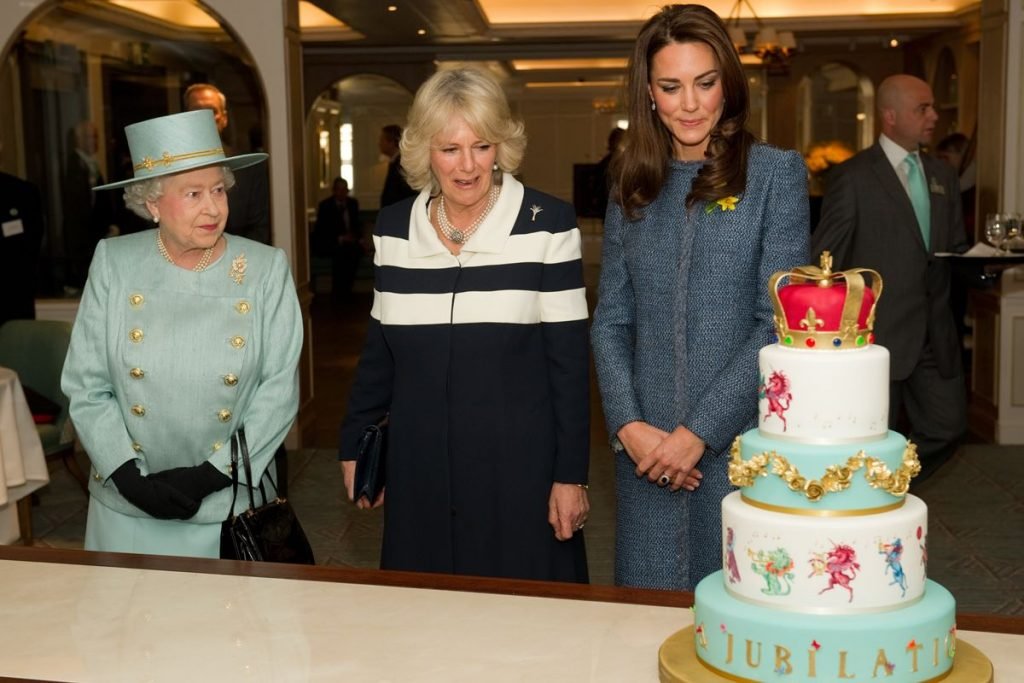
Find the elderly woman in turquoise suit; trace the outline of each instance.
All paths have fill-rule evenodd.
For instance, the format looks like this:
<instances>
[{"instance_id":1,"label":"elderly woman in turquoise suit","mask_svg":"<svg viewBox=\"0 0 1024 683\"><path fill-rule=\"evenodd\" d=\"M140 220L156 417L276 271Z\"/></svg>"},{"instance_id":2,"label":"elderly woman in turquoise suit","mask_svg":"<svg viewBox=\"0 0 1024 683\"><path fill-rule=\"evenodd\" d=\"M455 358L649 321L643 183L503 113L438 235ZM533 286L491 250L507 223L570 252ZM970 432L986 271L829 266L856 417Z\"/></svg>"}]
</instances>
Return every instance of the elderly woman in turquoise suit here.
<instances>
[{"instance_id":1,"label":"elderly woman in turquoise suit","mask_svg":"<svg viewBox=\"0 0 1024 683\"><path fill-rule=\"evenodd\" d=\"M211 111L201 110L151 119L125 128L136 174L131 179L95 189L123 188L128 207L157 225L151 230L99 242L75 322L62 380L75 429L91 461L90 499L85 540L85 549L218 558L220 527L231 507L229 442L234 432L244 425L255 476L260 478L293 421L298 405L297 368L303 331L295 291L285 252L224 232L233 170L265 160L265 153L225 157ZM239 496L238 512L247 506Z\"/></svg>"},{"instance_id":2,"label":"elderly woman in turquoise suit","mask_svg":"<svg viewBox=\"0 0 1024 683\"><path fill-rule=\"evenodd\" d=\"M613 191L606 218L598 302L591 335L604 412L615 456L617 504L615 582L620 585L691 591L700 579L722 567L720 502L731 488L727 475L729 445L736 435L756 424L759 348L772 340L772 308L766 288L771 273L808 262L808 207L805 166L799 154L757 143L745 128L749 96L744 73L720 18L701 5L667 5L644 25L637 39L628 70L627 91L630 126L612 166Z\"/></svg>"}]
</instances>

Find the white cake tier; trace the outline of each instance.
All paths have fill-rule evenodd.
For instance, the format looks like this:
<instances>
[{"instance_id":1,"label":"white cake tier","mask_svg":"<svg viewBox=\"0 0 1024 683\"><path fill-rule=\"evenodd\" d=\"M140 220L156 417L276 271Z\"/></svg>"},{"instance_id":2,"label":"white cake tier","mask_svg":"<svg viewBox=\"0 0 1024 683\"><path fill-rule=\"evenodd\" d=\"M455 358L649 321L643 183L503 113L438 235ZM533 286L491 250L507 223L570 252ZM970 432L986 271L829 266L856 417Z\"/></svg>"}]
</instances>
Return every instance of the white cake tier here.
<instances>
[{"instance_id":1,"label":"white cake tier","mask_svg":"<svg viewBox=\"0 0 1024 683\"><path fill-rule=\"evenodd\" d=\"M739 599L781 610L821 614L848 614L885 611L907 606L920 598L924 590L926 575L927 507L918 497L907 495L903 506L898 509L876 514L826 518L768 511L746 503L738 490L726 496L722 504L723 546L723 578L726 590Z\"/></svg>"},{"instance_id":2,"label":"white cake tier","mask_svg":"<svg viewBox=\"0 0 1024 683\"><path fill-rule=\"evenodd\" d=\"M830 351L792 349L775 344L761 348L759 355L760 380L758 431L767 436L816 443L838 443L862 441L885 437L888 427L889 377L889 354L886 348L872 345L857 349Z\"/></svg>"}]
</instances>

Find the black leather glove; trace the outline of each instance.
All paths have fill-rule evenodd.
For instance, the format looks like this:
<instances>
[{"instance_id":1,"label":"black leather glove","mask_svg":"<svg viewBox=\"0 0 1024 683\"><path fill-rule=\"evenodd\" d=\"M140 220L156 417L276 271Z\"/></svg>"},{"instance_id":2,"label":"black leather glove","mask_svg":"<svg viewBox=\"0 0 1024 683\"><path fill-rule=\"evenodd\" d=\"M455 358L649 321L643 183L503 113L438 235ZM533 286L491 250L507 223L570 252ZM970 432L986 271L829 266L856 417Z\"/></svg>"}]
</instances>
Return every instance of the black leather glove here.
<instances>
[{"instance_id":1,"label":"black leather glove","mask_svg":"<svg viewBox=\"0 0 1024 683\"><path fill-rule=\"evenodd\" d=\"M231 478L223 474L207 461L197 466L174 468L150 474L148 478L151 480L165 483L176 489L192 499L198 501L215 492L227 487L231 484Z\"/></svg>"},{"instance_id":2,"label":"black leather glove","mask_svg":"<svg viewBox=\"0 0 1024 683\"><path fill-rule=\"evenodd\" d=\"M110 475L118 490L125 499L154 518L163 519L188 519L195 515L199 508L199 502L166 483L142 475L135 460L129 460Z\"/></svg>"}]
</instances>

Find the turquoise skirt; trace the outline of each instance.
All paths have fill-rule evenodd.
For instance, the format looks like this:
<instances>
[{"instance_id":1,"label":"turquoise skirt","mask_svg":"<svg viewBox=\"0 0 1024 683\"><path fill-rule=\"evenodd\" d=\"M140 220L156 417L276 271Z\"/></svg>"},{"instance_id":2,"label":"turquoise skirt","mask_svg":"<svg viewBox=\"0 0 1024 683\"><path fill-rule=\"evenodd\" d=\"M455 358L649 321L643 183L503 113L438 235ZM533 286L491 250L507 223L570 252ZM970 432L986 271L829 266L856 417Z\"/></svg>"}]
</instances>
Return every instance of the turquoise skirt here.
<instances>
[{"instance_id":1,"label":"turquoise skirt","mask_svg":"<svg viewBox=\"0 0 1024 683\"><path fill-rule=\"evenodd\" d=\"M85 539L85 550L213 558L220 558L220 535L221 523L200 523L178 520L166 520L125 515L105 506L92 496L89 503Z\"/></svg>"}]
</instances>

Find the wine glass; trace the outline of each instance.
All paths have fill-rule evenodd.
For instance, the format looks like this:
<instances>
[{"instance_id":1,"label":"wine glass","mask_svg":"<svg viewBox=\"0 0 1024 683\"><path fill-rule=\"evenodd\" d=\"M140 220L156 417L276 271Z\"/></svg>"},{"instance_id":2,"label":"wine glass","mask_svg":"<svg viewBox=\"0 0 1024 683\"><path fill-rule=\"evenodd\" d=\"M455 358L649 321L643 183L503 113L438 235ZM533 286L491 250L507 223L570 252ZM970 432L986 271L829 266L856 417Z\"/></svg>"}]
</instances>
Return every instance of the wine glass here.
<instances>
[{"instance_id":1,"label":"wine glass","mask_svg":"<svg viewBox=\"0 0 1024 683\"><path fill-rule=\"evenodd\" d=\"M1002 251L1002 246L1006 239L1007 235L1007 218L1005 214L994 213L987 215L985 225L985 238L1000 254Z\"/></svg>"},{"instance_id":2,"label":"wine glass","mask_svg":"<svg viewBox=\"0 0 1024 683\"><path fill-rule=\"evenodd\" d=\"M1006 225L1006 235L1003 245L1003 252L1010 252L1021 233L1022 227L1022 213L1012 213L1008 215Z\"/></svg>"}]
</instances>

